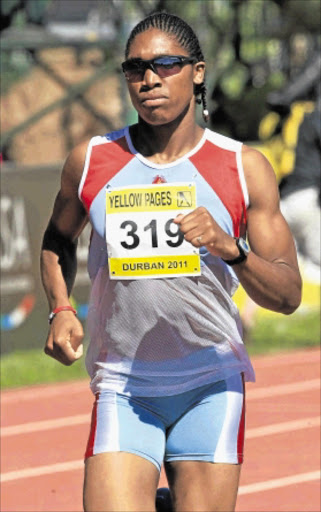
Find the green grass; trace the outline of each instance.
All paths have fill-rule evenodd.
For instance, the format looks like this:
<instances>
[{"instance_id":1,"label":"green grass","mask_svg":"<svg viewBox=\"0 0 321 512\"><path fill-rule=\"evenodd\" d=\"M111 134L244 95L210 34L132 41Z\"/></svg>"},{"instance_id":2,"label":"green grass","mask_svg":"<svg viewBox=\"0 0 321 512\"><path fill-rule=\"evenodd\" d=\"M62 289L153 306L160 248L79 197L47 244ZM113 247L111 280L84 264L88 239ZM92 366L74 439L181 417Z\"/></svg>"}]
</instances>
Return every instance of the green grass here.
<instances>
[{"instance_id":1,"label":"green grass","mask_svg":"<svg viewBox=\"0 0 321 512\"><path fill-rule=\"evenodd\" d=\"M250 355L267 354L281 351L306 348L320 345L320 315L319 311L312 311L303 313L300 311L290 316L277 315L261 316L257 321L253 329L245 336L245 344Z\"/></svg>"},{"instance_id":2,"label":"green grass","mask_svg":"<svg viewBox=\"0 0 321 512\"><path fill-rule=\"evenodd\" d=\"M47 355L40 349L22 350L16 351L12 353L6 354L1 357L1 389L8 388L26 386L38 384L75 380L88 377L84 363L84 357L70 366L66 367Z\"/></svg>"},{"instance_id":3,"label":"green grass","mask_svg":"<svg viewBox=\"0 0 321 512\"><path fill-rule=\"evenodd\" d=\"M302 315L302 312L289 316L276 315L259 317L253 329L246 335L246 345L250 355L255 355L316 346L320 345L320 313L314 311ZM84 363L84 357L69 367L64 366L44 354L43 349L34 349L26 351L17 351L13 353L5 354L1 357L1 389L62 381L67 381L88 378Z\"/></svg>"}]
</instances>

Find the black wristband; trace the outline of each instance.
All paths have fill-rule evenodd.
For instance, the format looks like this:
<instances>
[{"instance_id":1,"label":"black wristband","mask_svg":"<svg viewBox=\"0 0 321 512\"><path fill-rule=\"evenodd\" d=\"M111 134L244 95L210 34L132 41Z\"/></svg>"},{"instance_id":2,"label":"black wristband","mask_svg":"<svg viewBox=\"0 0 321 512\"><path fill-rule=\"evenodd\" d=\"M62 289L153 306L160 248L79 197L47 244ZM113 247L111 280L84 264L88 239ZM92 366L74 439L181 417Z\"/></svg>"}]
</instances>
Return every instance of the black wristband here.
<instances>
[{"instance_id":1,"label":"black wristband","mask_svg":"<svg viewBox=\"0 0 321 512\"><path fill-rule=\"evenodd\" d=\"M51 220L44 234L42 245L42 250L47 250L54 253L59 257L58 262L61 267L62 272L69 294L70 294L75 279L77 268L76 250L77 250L78 241L72 241L61 234Z\"/></svg>"}]
</instances>

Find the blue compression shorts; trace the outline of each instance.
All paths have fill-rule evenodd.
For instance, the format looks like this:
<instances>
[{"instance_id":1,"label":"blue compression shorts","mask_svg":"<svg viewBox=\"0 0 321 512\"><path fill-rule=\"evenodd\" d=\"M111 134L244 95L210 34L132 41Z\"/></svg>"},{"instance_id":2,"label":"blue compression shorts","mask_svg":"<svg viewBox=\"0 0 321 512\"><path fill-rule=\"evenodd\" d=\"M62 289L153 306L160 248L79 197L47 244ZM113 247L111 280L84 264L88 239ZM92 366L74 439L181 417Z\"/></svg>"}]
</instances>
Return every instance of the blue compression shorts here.
<instances>
[{"instance_id":1,"label":"blue compression shorts","mask_svg":"<svg viewBox=\"0 0 321 512\"><path fill-rule=\"evenodd\" d=\"M245 410L244 403L244 385L242 375L237 374L227 379L172 396L158 397L133 397L110 391L105 391L97 394L93 409L91 426L85 458L101 453L114 452L126 452L140 456L150 461L160 470L163 462L191 460L219 463L241 464L243 460Z\"/></svg>"}]
</instances>

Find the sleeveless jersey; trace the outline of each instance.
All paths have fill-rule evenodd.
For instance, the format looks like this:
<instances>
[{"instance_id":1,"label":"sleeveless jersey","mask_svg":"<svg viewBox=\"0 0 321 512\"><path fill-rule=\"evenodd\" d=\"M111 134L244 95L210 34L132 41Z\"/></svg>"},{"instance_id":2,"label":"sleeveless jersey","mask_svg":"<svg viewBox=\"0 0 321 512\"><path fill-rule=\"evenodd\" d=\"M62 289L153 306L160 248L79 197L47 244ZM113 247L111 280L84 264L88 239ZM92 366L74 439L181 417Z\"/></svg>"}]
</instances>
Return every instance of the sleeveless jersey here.
<instances>
[{"instance_id":1,"label":"sleeveless jersey","mask_svg":"<svg viewBox=\"0 0 321 512\"><path fill-rule=\"evenodd\" d=\"M238 280L233 270L218 257L211 255L204 246L200 249L201 275L196 277L183 276L159 279L110 280L109 275L106 235L106 187L118 187L150 184L160 179L169 183L192 182L196 183L197 205L206 207L221 228L231 236L245 235L246 227L246 210L249 200L241 160L241 143L206 129L202 138L195 148L183 157L166 165L153 163L137 152L133 146L128 127L90 140L78 196L88 212L92 228L88 262L88 269L92 284L87 323L90 339L86 360L87 369L91 377L91 389L95 393L103 389L112 389L129 395L156 396L177 394L243 372L246 381L254 381L254 372L242 340L241 324L237 308L231 297L238 287Z\"/></svg>"}]
</instances>

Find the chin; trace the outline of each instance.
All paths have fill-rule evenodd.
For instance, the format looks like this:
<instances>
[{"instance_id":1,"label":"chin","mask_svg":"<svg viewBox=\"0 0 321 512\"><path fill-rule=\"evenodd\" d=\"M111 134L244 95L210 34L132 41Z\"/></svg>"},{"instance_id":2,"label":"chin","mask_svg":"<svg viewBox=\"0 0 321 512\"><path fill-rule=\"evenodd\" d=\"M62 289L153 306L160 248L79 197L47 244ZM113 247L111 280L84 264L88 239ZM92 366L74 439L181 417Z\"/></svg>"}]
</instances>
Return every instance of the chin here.
<instances>
[{"instance_id":1,"label":"chin","mask_svg":"<svg viewBox=\"0 0 321 512\"><path fill-rule=\"evenodd\" d=\"M171 122L175 119L168 118L168 116L160 114L155 112L156 113L152 113L149 115L143 115L139 114L139 117L146 123L155 126L160 126Z\"/></svg>"},{"instance_id":2,"label":"chin","mask_svg":"<svg viewBox=\"0 0 321 512\"><path fill-rule=\"evenodd\" d=\"M168 112L163 112L159 109L155 109L147 113L145 111L139 114L139 116L144 122L153 126L159 126L166 125L180 121L184 118L188 110L188 109L181 111L169 114Z\"/></svg>"}]
</instances>

